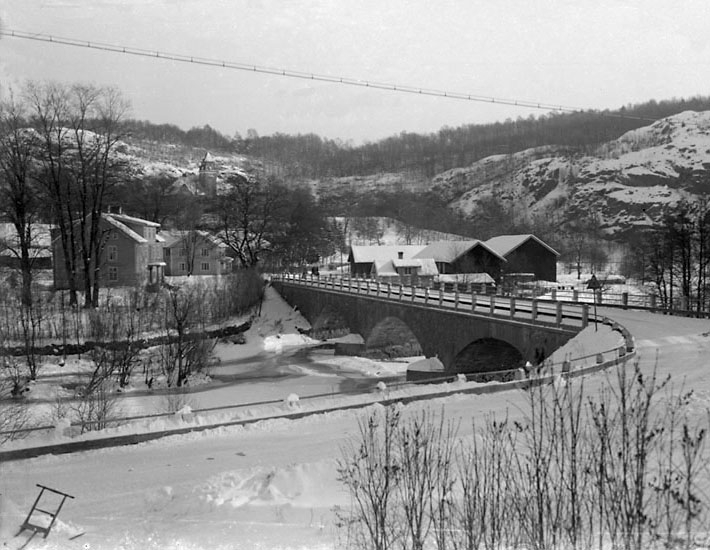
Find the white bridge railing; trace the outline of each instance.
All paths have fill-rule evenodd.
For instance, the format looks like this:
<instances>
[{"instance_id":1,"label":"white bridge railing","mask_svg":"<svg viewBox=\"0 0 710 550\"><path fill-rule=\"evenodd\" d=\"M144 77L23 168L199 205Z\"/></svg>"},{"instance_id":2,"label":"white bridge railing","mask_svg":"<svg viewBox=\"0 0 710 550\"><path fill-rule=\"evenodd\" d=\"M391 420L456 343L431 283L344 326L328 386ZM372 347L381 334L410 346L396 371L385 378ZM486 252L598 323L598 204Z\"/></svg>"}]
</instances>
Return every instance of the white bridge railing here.
<instances>
[{"instance_id":1,"label":"white bridge railing","mask_svg":"<svg viewBox=\"0 0 710 550\"><path fill-rule=\"evenodd\" d=\"M465 313L508 319L513 321L537 323L564 329L581 330L589 324L590 318L589 304L583 303L573 303L534 298L524 299L511 296L504 296L470 293L462 293L457 290L448 292L443 289L434 290L429 288L382 282L370 279L348 278L328 278L309 275L278 274L271 277L272 281L315 288L325 291L359 295L444 309ZM591 315L592 322L602 321Z\"/></svg>"}]
</instances>

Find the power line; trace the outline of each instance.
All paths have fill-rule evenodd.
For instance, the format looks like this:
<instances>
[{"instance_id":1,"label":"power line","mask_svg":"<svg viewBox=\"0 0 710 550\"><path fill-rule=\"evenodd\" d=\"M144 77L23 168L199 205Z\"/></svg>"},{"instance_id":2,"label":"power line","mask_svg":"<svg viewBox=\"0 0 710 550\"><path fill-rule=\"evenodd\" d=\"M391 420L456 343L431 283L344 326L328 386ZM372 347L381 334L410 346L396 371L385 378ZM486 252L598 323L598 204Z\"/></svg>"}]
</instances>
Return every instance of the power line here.
<instances>
[{"instance_id":1,"label":"power line","mask_svg":"<svg viewBox=\"0 0 710 550\"><path fill-rule=\"evenodd\" d=\"M103 43L15 30L0 30L0 36L24 39L131 55L179 62L293 78L332 83L427 96L486 103L559 112L574 113L584 111L576 107L524 100L510 99L402 85L344 77L320 74L213 59ZM598 113L602 116L654 122L656 119L612 113Z\"/></svg>"}]
</instances>

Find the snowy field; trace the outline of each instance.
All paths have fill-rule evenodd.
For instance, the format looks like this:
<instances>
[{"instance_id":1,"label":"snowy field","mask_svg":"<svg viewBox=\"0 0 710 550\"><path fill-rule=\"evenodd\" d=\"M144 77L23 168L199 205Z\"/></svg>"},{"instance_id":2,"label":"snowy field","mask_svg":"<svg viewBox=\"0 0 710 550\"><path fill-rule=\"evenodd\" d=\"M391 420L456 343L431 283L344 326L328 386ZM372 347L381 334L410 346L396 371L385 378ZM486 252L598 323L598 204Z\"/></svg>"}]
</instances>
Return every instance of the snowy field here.
<instances>
[{"instance_id":1,"label":"snowy field","mask_svg":"<svg viewBox=\"0 0 710 550\"><path fill-rule=\"evenodd\" d=\"M171 437L137 445L0 463L0 540L5 548L20 548L28 536L14 537L37 494L36 483L59 489L76 497L67 503L48 539L35 538L27 548L146 549L321 549L341 547L333 508L349 506L348 496L336 479L336 463L343 445L356 432L358 419L382 405L373 404L364 409L331 412L294 420L266 420L244 427L230 427ZM675 382L694 388L697 408L704 411L710 401L710 322L629 311L600 309L600 313L621 323L633 333L643 368L673 374ZM254 323L245 345L230 345L231 355L220 351L223 362L288 353L291 349L314 344L296 330L305 322L275 298L260 322ZM490 413L520 415L524 405L524 392L517 390L481 395L465 395L457 392L467 384L450 383L451 396L401 407L406 415L423 409L444 410L448 418L461 418L461 436L470 431L470 420ZM316 371L290 379L296 385L284 387L275 382L238 384L193 395L203 407L208 394L211 402L285 399L287 392L303 396L327 388L333 378ZM602 326L595 332L591 326L555 354L553 360L588 355L619 345L619 335ZM322 359L348 371L368 377L401 373L406 363L380 363L354 358L342 359L331 356ZM271 405L273 412L313 406L306 401ZM584 383L592 390L607 375L600 373L587 376ZM240 414L269 414L265 409ZM432 391L423 385L415 391ZM169 422L191 421L180 417Z\"/></svg>"}]
</instances>

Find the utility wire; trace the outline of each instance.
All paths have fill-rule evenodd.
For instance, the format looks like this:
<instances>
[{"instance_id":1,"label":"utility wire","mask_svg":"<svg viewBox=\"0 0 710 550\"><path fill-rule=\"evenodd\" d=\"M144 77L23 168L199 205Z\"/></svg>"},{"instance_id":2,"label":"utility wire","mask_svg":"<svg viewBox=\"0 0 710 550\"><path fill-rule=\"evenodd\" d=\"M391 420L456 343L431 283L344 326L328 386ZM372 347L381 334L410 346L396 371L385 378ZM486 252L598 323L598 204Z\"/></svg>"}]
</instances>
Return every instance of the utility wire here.
<instances>
[{"instance_id":1,"label":"utility wire","mask_svg":"<svg viewBox=\"0 0 710 550\"><path fill-rule=\"evenodd\" d=\"M0 29L0 36L24 39L48 43L65 45L179 62L293 78L332 83L398 92L453 99L568 113L582 112L580 108L547 103L523 100L499 98L488 96L424 88L328 75L255 65L144 49L103 43L9 29L7 30ZM600 113L601 116L653 122L657 119L615 113Z\"/></svg>"}]
</instances>

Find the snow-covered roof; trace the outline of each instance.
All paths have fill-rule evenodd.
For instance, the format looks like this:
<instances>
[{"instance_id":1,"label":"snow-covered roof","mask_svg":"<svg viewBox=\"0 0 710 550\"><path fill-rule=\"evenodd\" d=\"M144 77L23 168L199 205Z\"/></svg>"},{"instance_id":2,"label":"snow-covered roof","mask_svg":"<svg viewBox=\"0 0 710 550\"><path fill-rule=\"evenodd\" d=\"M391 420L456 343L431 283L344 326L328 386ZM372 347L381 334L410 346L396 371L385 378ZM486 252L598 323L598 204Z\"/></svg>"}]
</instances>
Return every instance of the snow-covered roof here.
<instances>
[{"instance_id":1,"label":"snow-covered roof","mask_svg":"<svg viewBox=\"0 0 710 550\"><path fill-rule=\"evenodd\" d=\"M52 253L50 249L44 248L31 248L29 251L29 256L34 259L43 258L52 258ZM18 254L14 249L7 248L7 249L0 251L0 257L7 258L18 258Z\"/></svg>"},{"instance_id":2,"label":"snow-covered roof","mask_svg":"<svg viewBox=\"0 0 710 550\"><path fill-rule=\"evenodd\" d=\"M519 235L504 235L491 238L486 243L489 247L497 252L500 256L505 256L529 240L532 239L540 244L557 256L561 255L560 254L533 234L521 234Z\"/></svg>"},{"instance_id":3,"label":"snow-covered roof","mask_svg":"<svg viewBox=\"0 0 710 550\"><path fill-rule=\"evenodd\" d=\"M138 243L143 244L148 242L147 240L122 222L117 219L117 215L104 213L102 217L107 223L127 236L133 240Z\"/></svg>"},{"instance_id":4,"label":"snow-covered roof","mask_svg":"<svg viewBox=\"0 0 710 550\"><path fill-rule=\"evenodd\" d=\"M399 275L398 269L403 268L415 268L418 276L434 276L438 274L438 270L433 259L394 259L381 262L375 262L374 267L375 273L379 276L395 276Z\"/></svg>"},{"instance_id":5,"label":"snow-covered roof","mask_svg":"<svg viewBox=\"0 0 710 550\"><path fill-rule=\"evenodd\" d=\"M398 274L392 260L387 260L383 262L374 262L374 273L378 276L397 276Z\"/></svg>"},{"instance_id":6,"label":"snow-covered roof","mask_svg":"<svg viewBox=\"0 0 710 550\"><path fill-rule=\"evenodd\" d=\"M478 273L445 274L439 275L438 279L440 282L461 283L488 284L495 285L495 281L492 276L484 272Z\"/></svg>"},{"instance_id":7,"label":"snow-covered roof","mask_svg":"<svg viewBox=\"0 0 710 550\"><path fill-rule=\"evenodd\" d=\"M414 256L419 259L430 258L437 262L442 262L451 263L474 248L479 246L504 261L505 258L482 241L475 239L474 240L448 241L440 241L429 244L421 251Z\"/></svg>"},{"instance_id":8,"label":"snow-covered roof","mask_svg":"<svg viewBox=\"0 0 710 550\"><path fill-rule=\"evenodd\" d=\"M32 224L32 234L33 240L30 247L37 248L51 248L51 230L52 226L49 224L38 224ZM13 223L0 223L0 244L11 246L16 246L18 243L17 232Z\"/></svg>"},{"instance_id":9,"label":"snow-covered roof","mask_svg":"<svg viewBox=\"0 0 710 550\"><path fill-rule=\"evenodd\" d=\"M168 231L163 231L158 235L162 238L166 248L171 248L190 235L193 231L189 230L188 231L182 230L166 230ZM218 248L226 248L227 246L218 238L206 231L200 230L193 230L200 237L200 242L206 242Z\"/></svg>"},{"instance_id":10,"label":"snow-covered roof","mask_svg":"<svg viewBox=\"0 0 710 550\"><path fill-rule=\"evenodd\" d=\"M155 222L122 214L111 213L109 214L105 214L121 222L128 223L132 223L149 227L159 228L160 224Z\"/></svg>"},{"instance_id":11,"label":"snow-covered roof","mask_svg":"<svg viewBox=\"0 0 710 550\"><path fill-rule=\"evenodd\" d=\"M410 259L426 247L423 245L398 245L376 246L364 246L352 245L348 260L355 263L383 263L390 260L399 259L400 252L402 254L402 259Z\"/></svg>"}]
</instances>

